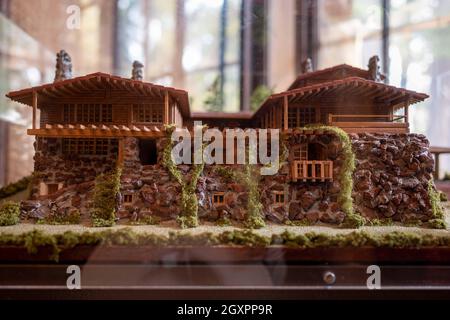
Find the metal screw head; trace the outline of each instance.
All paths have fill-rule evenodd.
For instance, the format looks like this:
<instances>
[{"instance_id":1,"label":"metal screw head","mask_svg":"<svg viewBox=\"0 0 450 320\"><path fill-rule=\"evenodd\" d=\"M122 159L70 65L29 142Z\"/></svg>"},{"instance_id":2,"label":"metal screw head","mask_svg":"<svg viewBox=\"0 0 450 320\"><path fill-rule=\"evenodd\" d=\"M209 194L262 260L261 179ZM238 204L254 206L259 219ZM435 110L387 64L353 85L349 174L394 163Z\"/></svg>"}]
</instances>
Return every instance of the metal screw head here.
<instances>
[{"instance_id":1,"label":"metal screw head","mask_svg":"<svg viewBox=\"0 0 450 320\"><path fill-rule=\"evenodd\" d=\"M328 285L333 285L335 282L336 281L336 277L334 273L330 271L326 271L323 275L323 281Z\"/></svg>"}]
</instances>

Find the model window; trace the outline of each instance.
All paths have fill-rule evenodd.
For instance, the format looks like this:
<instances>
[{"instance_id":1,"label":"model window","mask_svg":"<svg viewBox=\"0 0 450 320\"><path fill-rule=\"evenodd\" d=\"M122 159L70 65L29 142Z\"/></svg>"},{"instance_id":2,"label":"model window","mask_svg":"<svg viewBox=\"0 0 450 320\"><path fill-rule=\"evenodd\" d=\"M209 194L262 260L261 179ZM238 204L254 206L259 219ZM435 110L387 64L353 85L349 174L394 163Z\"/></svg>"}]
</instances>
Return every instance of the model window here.
<instances>
[{"instance_id":1,"label":"model window","mask_svg":"<svg viewBox=\"0 0 450 320\"><path fill-rule=\"evenodd\" d=\"M132 194L125 194L124 197L124 203L132 203L133 199L133 198Z\"/></svg>"},{"instance_id":2,"label":"model window","mask_svg":"<svg viewBox=\"0 0 450 320\"><path fill-rule=\"evenodd\" d=\"M292 154L293 160L308 160L308 145L306 144L300 144L302 145L295 146L293 150L293 156Z\"/></svg>"},{"instance_id":3,"label":"model window","mask_svg":"<svg viewBox=\"0 0 450 320\"><path fill-rule=\"evenodd\" d=\"M303 127L307 125L308 124L315 123L316 121L316 115L315 108L313 107L307 106L309 107L300 107L290 108L288 112L288 124L289 128Z\"/></svg>"},{"instance_id":4,"label":"model window","mask_svg":"<svg viewBox=\"0 0 450 320\"><path fill-rule=\"evenodd\" d=\"M64 104L63 112L64 118L64 123L112 123L112 104Z\"/></svg>"},{"instance_id":5,"label":"model window","mask_svg":"<svg viewBox=\"0 0 450 320\"><path fill-rule=\"evenodd\" d=\"M218 204L223 204L224 202L224 193L220 192L221 193L214 193L213 196L213 204L220 205Z\"/></svg>"},{"instance_id":6,"label":"model window","mask_svg":"<svg viewBox=\"0 0 450 320\"><path fill-rule=\"evenodd\" d=\"M83 155L108 155L110 141L107 139L83 139L62 139L62 153L66 155L74 154Z\"/></svg>"},{"instance_id":7,"label":"model window","mask_svg":"<svg viewBox=\"0 0 450 320\"><path fill-rule=\"evenodd\" d=\"M163 104L133 104L133 122L158 123L163 123Z\"/></svg>"},{"instance_id":8,"label":"model window","mask_svg":"<svg viewBox=\"0 0 450 320\"><path fill-rule=\"evenodd\" d=\"M284 191L274 191L273 194L273 196L275 204L284 204L285 202L285 195Z\"/></svg>"},{"instance_id":9,"label":"model window","mask_svg":"<svg viewBox=\"0 0 450 320\"><path fill-rule=\"evenodd\" d=\"M59 189L59 185L56 183L49 183L51 184L47 184L47 194L50 195L56 193Z\"/></svg>"}]
</instances>

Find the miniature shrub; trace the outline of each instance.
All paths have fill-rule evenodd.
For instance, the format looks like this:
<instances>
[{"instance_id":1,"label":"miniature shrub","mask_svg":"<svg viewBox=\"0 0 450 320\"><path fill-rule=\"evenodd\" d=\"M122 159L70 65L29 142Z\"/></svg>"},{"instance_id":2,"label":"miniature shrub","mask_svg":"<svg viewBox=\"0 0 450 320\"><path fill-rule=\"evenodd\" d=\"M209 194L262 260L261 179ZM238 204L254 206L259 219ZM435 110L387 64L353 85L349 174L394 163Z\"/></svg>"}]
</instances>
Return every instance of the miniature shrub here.
<instances>
[{"instance_id":1,"label":"miniature shrub","mask_svg":"<svg viewBox=\"0 0 450 320\"><path fill-rule=\"evenodd\" d=\"M223 227L226 226L231 226L232 224L231 220L227 217L225 216L220 217L216 222L216 225L219 226Z\"/></svg>"},{"instance_id":2,"label":"miniature shrub","mask_svg":"<svg viewBox=\"0 0 450 320\"><path fill-rule=\"evenodd\" d=\"M430 200L431 207L432 211L433 219L430 219L429 223L431 227L435 228L444 229L446 228L445 217L444 209L442 207L440 203L441 200L440 195L438 191L436 191L433 180L430 180L428 184L428 193Z\"/></svg>"},{"instance_id":3,"label":"miniature shrub","mask_svg":"<svg viewBox=\"0 0 450 320\"><path fill-rule=\"evenodd\" d=\"M39 220L39 224L61 225L79 224L81 221L81 215L79 210L77 209L73 209L66 212L53 212L48 216L42 220Z\"/></svg>"},{"instance_id":4,"label":"miniature shrub","mask_svg":"<svg viewBox=\"0 0 450 320\"><path fill-rule=\"evenodd\" d=\"M338 178L341 189L338 197L338 201L343 211L346 215L343 224L344 227L358 228L364 225L366 222L365 218L359 214L354 212L352 195L353 187L353 173L355 169L355 155L352 149L352 143L347 133L340 128L331 126L317 125L312 125L305 127L308 129L315 129L333 132L340 140L342 144L344 160Z\"/></svg>"},{"instance_id":5,"label":"miniature shrub","mask_svg":"<svg viewBox=\"0 0 450 320\"><path fill-rule=\"evenodd\" d=\"M96 177L93 198L93 207L91 213L92 222L94 227L106 227L114 225L116 218L115 214L117 205L116 201L120 188L120 181L121 169L119 168L111 172L101 174Z\"/></svg>"},{"instance_id":6,"label":"miniature shrub","mask_svg":"<svg viewBox=\"0 0 450 320\"><path fill-rule=\"evenodd\" d=\"M17 203L10 201L9 201L2 204L1 203L0 210L0 226L6 226L15 225L19 223L20 221L20 205Z\"/></svg>"},{"instance_id":7,"label":"miniature shrub","mask_svg":"<svg viewBox=\"0 0 450 320\"><path fill-rule=\"evenodd\" d=\"M131 222L130 224L135 225L157 225L161 222L161 218L157 216L152 216L146 215L148 216L141 217L139 220Z\"/></svg>"},{"instance_id":8,"label":"miniature shrub","mask_svg":"<svg viewBox=\"0 0 450 320\"><path fill-rule=\"evenodd\" d=\"M29 185L32 179L32 175L24 177L16 182L9 184L8 185L1 188L0 189L0 199L3 199L7 197L11 196L28 188Z\"/></svg>"},{"instance_id":9,"label":"miniature shrub","mask_svg":"<svg viewBox=\"0 0 450 320\"><path fill-rule=\"evenodd\" d=\"M242 181L245 185L248 191L247 214L244 224L246 228L254 229L261 228L265 226L265 222L262 213L262 209L263 207L260 199L259 182L259 168L256 166L248 164L244 164L244 172L241 176Z\"/></svg>"},{"instance_id":10,"label":"miniature shrub","mask_svg":"<svg viewBox=\"0 0 450 320\"><path fill-rule=\"evenodd\" d=\"M164 149L162 162L181 187L181 215L177 217L177 221L182 228L189 228L198 226L198 200L195 192L198 180L204 168L204 161L200 164L194 164L192 165L190 181L184 181L183 175L173 161L172 156L173 141L171 139L171 135L175 127L173 126L167 126L166 130L168 141Z\"/></svg>"}]
</instances>

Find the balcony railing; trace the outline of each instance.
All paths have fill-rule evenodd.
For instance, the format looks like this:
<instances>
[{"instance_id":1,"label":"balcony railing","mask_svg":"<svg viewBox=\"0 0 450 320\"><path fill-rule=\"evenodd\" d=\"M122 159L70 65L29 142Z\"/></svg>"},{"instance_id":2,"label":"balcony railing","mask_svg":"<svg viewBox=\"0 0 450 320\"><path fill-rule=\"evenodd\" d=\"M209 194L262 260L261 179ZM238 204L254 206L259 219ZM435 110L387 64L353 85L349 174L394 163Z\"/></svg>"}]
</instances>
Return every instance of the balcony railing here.
<instances>
[{"instance_id":1,"label":"balcony railing","mask_svg":"<svg viewBox=\"0 0 450 320\"><path fill-rule=\"evenodd\" d=\"M405 133L409 132L409 125L407 120L407 116L399 115L362 115L350 114L342 115L328 114L328 125L342 128L346 132L350 133L371 132L376 133L380 132L399 133Z\"/></svg>"},{"instance_id":2,"label":"balcony railing","mask_svg":"<svg viewBox=\"0 0 450 320\"><path fill-rule=\"evenodd\" d=\"M327 180L332 181L333 179L333 161L314 161L298 160L292 162L292 181L296 182L299 181L310 181L314 182L319 181L323 182Z\"/></svg>"}]
</instances>

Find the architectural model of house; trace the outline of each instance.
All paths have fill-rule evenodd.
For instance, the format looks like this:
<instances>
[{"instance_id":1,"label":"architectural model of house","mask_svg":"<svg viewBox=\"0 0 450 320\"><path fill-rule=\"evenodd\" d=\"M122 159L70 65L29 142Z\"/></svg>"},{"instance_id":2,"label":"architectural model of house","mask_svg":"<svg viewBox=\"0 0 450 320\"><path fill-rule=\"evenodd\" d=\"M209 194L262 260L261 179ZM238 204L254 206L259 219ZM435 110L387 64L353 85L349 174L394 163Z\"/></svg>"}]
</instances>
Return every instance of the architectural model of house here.
<instances>
[{"instance_id":1,"label":"architectural model of house","mask_svg":"<svg viewBox=\"0 0 450 320\"><path fill-rule=\"evenodd\" d=\"M188 92L147 82L142 79L142 65L136 62L131 80L99 72L72 78L70 60L63 51L59 58L69 60L58 68L55 82L8 93L7 98L28 105L33 115L32 127L27 134L35 136L35 165L30 200L24 202L23 207L30 217L43 217L56 210L63 215L77 209L83 217L88 217L92 209L96 177L120 167L120 191L115 195L117 220L127 219L138 220L151 215L163 220L174 219L184 215L183 193L194 175L194 166L181 165L175 166L187 183L182 184L165 163L164 154L169 139L168 130L175 127L193 129L194 121L201 121L210 128L231 128L280 129L285 154L277 174L255 177L256 199L251 199L248 182L234 177L233 172L243 171L243 165L204 165L191 191L196 203L195 214L198 218L211 221L226 218L232 221L245 221L251 209L249 201L257 201L257 212L263 220L277 222L301 221L342 224L350 213L369 219L389 218L403 223L412 219L423 221L434 219L429 190L435 187L432 180L434 163L428 149L429 143L425 136L409 132L408 107L425 99L428 95L384 84L384 77L379 73L376 58L371 59L368 71L345 64L317 71L308 70L299 76L285 92L271 94L255 113L194 113L190 111Z\"/></svg>"}]
</instances>

